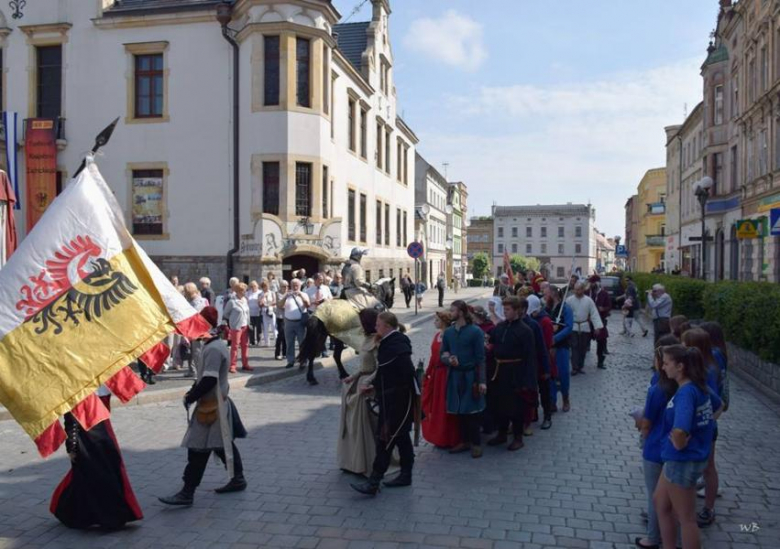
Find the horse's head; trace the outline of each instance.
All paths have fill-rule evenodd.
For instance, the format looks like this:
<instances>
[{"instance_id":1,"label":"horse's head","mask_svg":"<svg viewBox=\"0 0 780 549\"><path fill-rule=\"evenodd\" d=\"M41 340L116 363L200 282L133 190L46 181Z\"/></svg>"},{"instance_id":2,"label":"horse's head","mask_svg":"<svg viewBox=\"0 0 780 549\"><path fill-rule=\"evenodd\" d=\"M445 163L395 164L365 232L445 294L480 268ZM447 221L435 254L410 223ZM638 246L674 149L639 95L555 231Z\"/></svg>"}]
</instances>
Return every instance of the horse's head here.
<instances>
[{"instance_id":1,"label":"horse's head","mask_svg":"<svg viewBox=\"0 0 780 549\"><path fill-rule=\"evenodd\" d=\"M395 285L396 277L391 278L383 278L377 281L375 288L375 296L379 301L383 303L388 310L392 308L394 303Z\"/></svg>"}]
</instances>

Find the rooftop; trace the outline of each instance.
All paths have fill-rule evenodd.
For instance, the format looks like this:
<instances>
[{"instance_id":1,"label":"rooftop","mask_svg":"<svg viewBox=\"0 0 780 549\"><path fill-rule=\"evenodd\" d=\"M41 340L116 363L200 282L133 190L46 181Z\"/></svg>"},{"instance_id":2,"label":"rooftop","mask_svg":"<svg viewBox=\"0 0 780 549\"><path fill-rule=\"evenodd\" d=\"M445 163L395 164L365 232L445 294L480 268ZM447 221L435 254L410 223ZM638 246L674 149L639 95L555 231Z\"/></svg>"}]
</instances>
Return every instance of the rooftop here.
<instances>
[{"instance_id":1,"label":"rooftop","mask_svg":"<svg viewBox=\"0 0 780 549\"><path fill-rule=\"evenodd\" d=\"M143 12L153 11L180 11L204 9L213 7L221 2L221 0L115 0L111 8L105 11L103 15L126 15Z\"/></svg>"},{"instance_id":2,"label":"rooftop","mask_svg":"<svg viewBox=\"0 0 780 549\"><path fill-rule=\"evenodd\" d=\"M544 205L522 206L494 206L493 212L495 217L521 216L525 215L536 216L544 215L549 216L576 216L574 215L589 216L592 212L592 206L583 204L564 204L562 205Z\"/></svg>"},{"instance_id":3,"label":"rooftop","mask_svg":"<svg viewBox=\"0 0 780 549\"><path fill-rule=\"evenodd\" d=\"M367 47L367 31L370 21L361 22L338 24L333 26L333 33L338 35L338 48L347 60L359 71L361 71L362 63L362 55Z\"/></svg>"}]
</instances>

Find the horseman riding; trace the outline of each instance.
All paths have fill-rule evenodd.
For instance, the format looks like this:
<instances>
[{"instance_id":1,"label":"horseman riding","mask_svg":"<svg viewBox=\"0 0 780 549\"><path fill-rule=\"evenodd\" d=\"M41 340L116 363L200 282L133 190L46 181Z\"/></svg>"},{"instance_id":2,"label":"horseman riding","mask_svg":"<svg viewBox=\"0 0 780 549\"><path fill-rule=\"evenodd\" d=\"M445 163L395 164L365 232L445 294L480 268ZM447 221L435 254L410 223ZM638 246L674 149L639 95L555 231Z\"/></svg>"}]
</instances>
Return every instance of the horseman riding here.
<instances>
[{"instance_id":1,"label":"horseman riding","mask_svg":"<svg viewBox=\"0 0 780 549\"><path fill-rule=\"evenodd\" d=\"M328 301L319 306L307 323L306 335L300 349L298 359L301 365L308 363L307 380L312 386L317 384L313 371L314 360L324 350L326 338L330 335L335 344L334 357L342 379L348 376L341 361L341 354L346 344L359 351L365 343L365 335L361 318L370 324L379 313L393 307L395 278L378 280L376 286L366 282L361 260L369 251L358 247L352 249L349 259L342 270L342 275L344 287L340 298Z\"/></svg>"}]
</instances>

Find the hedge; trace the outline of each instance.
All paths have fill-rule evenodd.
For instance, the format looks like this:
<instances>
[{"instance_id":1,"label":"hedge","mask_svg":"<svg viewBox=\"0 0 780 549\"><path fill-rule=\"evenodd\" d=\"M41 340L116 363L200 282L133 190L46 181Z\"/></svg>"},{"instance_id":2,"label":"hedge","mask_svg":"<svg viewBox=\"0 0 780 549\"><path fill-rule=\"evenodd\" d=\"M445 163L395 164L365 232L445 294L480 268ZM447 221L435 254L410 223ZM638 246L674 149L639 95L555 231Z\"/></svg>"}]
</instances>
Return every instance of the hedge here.
<instances>
[{"instance_id":1,"label":"hedge","mask_svg":"<svg viewBox=\"0 0 780 549\"><path fill-rule=\"evenodd\" d=\"M644 273L631 273L630 275L636 283L642 300L645 305L645 292L655 283L663 284L673 300L673 315L682 314L691 319L700 319L716 321L720 323L728 340L742 348L754 352L765 360L780 363L780 285L766 282L752 282L730 281L710 282L678 276Z\"/></svg>"}]
</instances>

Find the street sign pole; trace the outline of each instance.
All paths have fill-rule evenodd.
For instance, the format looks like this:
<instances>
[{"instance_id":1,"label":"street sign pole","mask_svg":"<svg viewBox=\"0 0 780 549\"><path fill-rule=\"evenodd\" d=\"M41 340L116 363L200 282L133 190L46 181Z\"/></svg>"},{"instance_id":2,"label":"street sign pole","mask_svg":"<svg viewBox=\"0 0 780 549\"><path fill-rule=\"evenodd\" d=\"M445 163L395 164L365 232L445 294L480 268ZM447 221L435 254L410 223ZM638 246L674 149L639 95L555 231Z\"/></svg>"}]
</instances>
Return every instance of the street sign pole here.
<instances>
[{"instance_id":1,"label":"street sign pole","mask_svg":"<svg viewBox=\"0 0 780 549\"><path fill-rule=\"evenodd\" d=\"M407 252L410 257L414 259L415 264L415 285L414 289L415 307L415 317L418 313L418 305L417 296L419 281L420 258L424 256L424 247L420 242L414 241L409 244L407 248Z\"/></svg>"},{"instance_id":2,"label":"street sign pole","mask_svg":"<svg viewBox=\"0 0 780 549\"><path fill-rule=\"evenodd\" d=\"M415 285L413 294L415 303L415 316L419 315L418 314L418 301L417 296L419 280L419 259L415 258Z\"/></svg>"}]
</instances>

